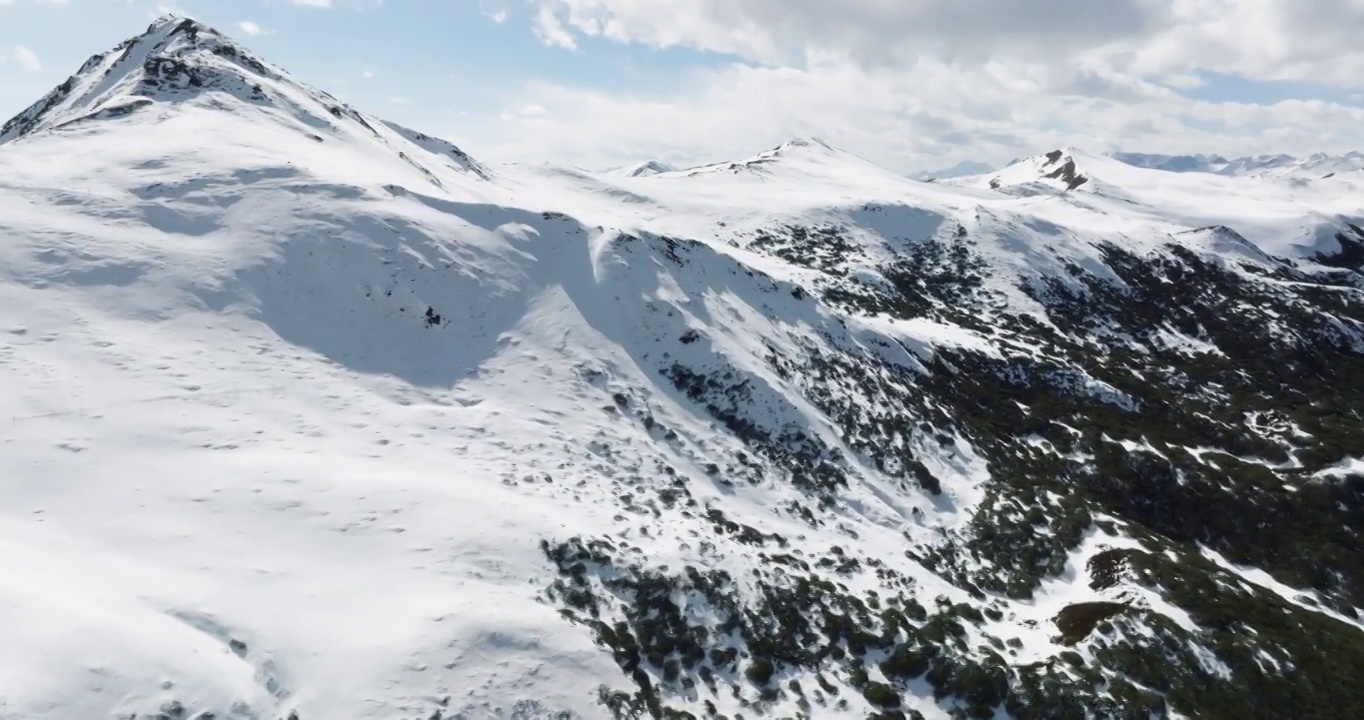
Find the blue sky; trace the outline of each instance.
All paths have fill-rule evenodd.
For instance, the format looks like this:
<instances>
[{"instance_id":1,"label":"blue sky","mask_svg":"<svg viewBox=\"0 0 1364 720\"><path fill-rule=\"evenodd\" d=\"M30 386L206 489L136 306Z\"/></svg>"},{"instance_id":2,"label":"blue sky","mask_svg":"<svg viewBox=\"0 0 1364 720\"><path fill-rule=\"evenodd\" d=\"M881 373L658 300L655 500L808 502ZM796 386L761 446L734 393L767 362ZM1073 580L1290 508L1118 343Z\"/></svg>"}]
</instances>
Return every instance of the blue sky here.
<instances>
[{"instance_id":1,"label":"blue sky","mask_svg":"<svg viewBox=\"0 0 1364 720\"><path fill-rule=\"evenodd\" d=\"M381 113L383 105L410 104L413 108L385 112L418 116L446 111L486 112L498 109L506 98L499 91L533 76L551 82L589 83L596 87L617 88L655 81L680 67L717 62L715 54L681 50L644 49L606 41L592 41L576 51L543 43L531 30L526 7L509 3L503 8L466 0L392 0L385 4L340 1L330 8L323 2L185 0L175 3L110 0L69 0L63 3L0 0L0 46L23 46L32 51L43 67L39 73L6 72L0 113L7 116L65 77L90 55L141 31L142 26L168 9L187 14L226 32L307 82L348 95L347 99Z\"/></svg>"},{"instance_id":2,"label":"blue sky","mask_svg":"<svg viewBox=\"0 0 1364 720\"><path fill-rule=\"evenodd\" d=\"M0 116L9 117L59 82L89 56L141 31L152 18L171 8L215 26L297 76L365 110L441 135L490 160L545 160L600 167L655 157L680 164L748 155L797 134L815 135L904 171L944 166L968 159L998 161L1063 145L1147 151L1227 153L1341 151L1364 146L1364 52L1347 29L1364 14L1355 0L1260 0L1111 1L1098 13L1087 0L962 0L953 3L871 0L387 0L200 0L0 0Z\"/></svg>"}]
</instances>

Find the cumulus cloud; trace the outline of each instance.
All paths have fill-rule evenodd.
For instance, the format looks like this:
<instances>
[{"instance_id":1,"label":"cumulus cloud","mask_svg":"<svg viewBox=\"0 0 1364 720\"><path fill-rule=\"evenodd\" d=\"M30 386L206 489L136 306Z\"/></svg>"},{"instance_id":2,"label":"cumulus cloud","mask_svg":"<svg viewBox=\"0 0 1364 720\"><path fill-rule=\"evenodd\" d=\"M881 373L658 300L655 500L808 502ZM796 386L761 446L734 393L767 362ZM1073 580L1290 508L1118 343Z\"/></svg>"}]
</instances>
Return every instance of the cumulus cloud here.
<instances>
[{"instance_id":1,"label":"cumulus cloud","mask_svg":"<svg viewBox=\"0 0 1364 720\"><path fill-rule=\"evenodd\" d=\"M238 29L244 34L252 36L256 36L273 34L272 30L267 29L252 21L242 21L238 23Z\"/></svg>"},{"instance_id":2,"label":"cumulus cloud","mask_svg":"<svg viewBox=\"0 0 1364 720\"><path fill-rule=\"evenodd\" d=\"M31 72L36 72L42 70L42 64L36 53L27 47L22 45L17 45L12 50L10 54L13 59L24 69Z\"/></svg>"},{"instance_id":3,"label":"cumulus cloud","mask_svg":"<svg viewBox=\"0 0 1364 720\"><path fill-rule=\"evenodd\" d=\"M658 88L611 90L583 85L531 83L507 98L507 111L474 129L495 153L519 159L552 157L597 167L653 156L684 164L745 155L796 134L814 134L904 171L973 159L1003 160L1068 144L1100 151L1120 148L1175 152L1307 152L1364 147L1364 110L1339 101L1364 88L1364 46L1351 33L1364 25L1364 0L1036 0L842 0L532 0L532 28L545 44L577 49L604 42L716 52L733 61L686 69ZM1193 100L1210 72L1252 81L1306 81L1340 90L1336 102L1307 97L1268 104ZM531 115L516 111L531 105L546 111Z\"/></svg>"},{"instance_id":4,"label":"cumulus cloud","mask_svg":"<svg viewBox=\"0 0 1364 720\"><path fill-rule=\"evenodd\" d=\"M1080 145L1096 151L1148 148L1174 152L1262 152L1269 148L1297 150L1364 145L1364 110L1319 102L1286 102L1271 106L1186 101L1166 89L1099 78L1091 81L1100 88L1073 87L996 67L967 71L947 65L922 64L911 77L890 70L871 72L844 63L808 69L735 66L692 74L685 83L650 93L627 94L548 84L525 87L521 104L545 108L534 116L510 111L477 131L500 153L519 159L554 158L597 167L653 156L684 164L744 156L793 135L814 134L904 172L974 158L998 162L1064 145Z\"/></svg>"},{"instance_id":5,"label":"cumulus cloud","mask_svg":"<svg viewBox=\"0 0 1364 720\"><path fill-rule=\"evenodd\" d=\"M376 8L383 6L383 0L287 0L288 3L297 6L324 9L329 9L344 5L352 5L357 6L362 9L368 6L372 6Z\"/></svg>"},{"instance_id":6,"label":"cumulus cloud","mask_svg":"<svg viewBox=\"0 0 1364 720\"><path fill-rule=\"evenodd\" d=\"M623 0L538 0L540 25L552 24L577 34L644 43L661 47L682 46L740 55L751 59L774 63L787 61L811 50L849 54L867 62L885 62L928 52L948 57L993 56L1003 51L1052 53L1138 36L1157 26L1161 19L1149 1L1119 0L1097 3L1086 0L1037 0L1025 4L1008 0L847 0L835 3L818 0L657 0L648 4Z\"/></svg>"},{"instance_id":7,"label":"cumulus cloud","mask_svg":"<svg viewBox=\"0 0 1364 720\"><path fill-rule=\"evenodd\" d=\"M1012 0L846 0L672 0L537 0L537 24L546 35L598 37L663 47L681 46L733 54L764 63L789 63L812 51L845 56L866 64L900 63L928 55L944 60L976 63L1002 59L1058 63L1079 59L1137 73L1187 73L1200 67L1262 78L1313 80L1357 85L1364 62L1364 46L1357 42L1358 29L1364 26L1364 0L1034 0L1025 3Z\"/></svg>"}]
</instances>

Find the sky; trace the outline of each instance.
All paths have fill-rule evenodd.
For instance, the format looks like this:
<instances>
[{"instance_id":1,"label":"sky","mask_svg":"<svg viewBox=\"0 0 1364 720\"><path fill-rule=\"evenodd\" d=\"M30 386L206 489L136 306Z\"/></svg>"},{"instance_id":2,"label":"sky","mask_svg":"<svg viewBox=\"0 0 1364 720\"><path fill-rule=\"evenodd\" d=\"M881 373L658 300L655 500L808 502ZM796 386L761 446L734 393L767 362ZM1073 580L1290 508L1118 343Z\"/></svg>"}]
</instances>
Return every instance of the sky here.
<instances>
[{"instance_id":1,"label":"sky","mask_svg":"<svg viewBox=\"0 0 1364 720\"><path fill-rule=\"evenodd\" d=\"M948 167L966 159L994 164L1070 145L1097 152L1217 153L1227 155L1337 153L1364 148L1364 0L177 0L0 0L0 117L14 115L68 76L88 57L144 30L150 20L172 10L213 26L299 78L369 112L450 140L484 161L554 162L601 170L654 158L682 166L746 157L797 135L813 136L905 173Z\"/></svg>"}]
</instances>

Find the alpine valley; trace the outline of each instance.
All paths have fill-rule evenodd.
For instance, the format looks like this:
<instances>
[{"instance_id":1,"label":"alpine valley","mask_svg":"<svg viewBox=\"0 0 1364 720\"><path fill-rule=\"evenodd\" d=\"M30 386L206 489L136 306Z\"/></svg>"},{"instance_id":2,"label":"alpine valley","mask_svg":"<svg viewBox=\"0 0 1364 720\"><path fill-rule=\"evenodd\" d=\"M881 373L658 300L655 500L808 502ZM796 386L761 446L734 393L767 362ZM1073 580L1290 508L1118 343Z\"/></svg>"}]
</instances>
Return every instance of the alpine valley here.
<instances>
[{"instance_id":1,"label":"alpine valley","mask_svg":"<svg viewBox=\"0 0 1364 720\"><path fill-rule=\"evenodd\" d=\"M807 137L742 160L680 170L656 161L600 174L549 165L486 165L450 143L355 110L196 21L170 16L83 67L0 130L0 717L6 720L412 720L693 718L1344 719L1364 716L1364 171L1349 156L1239 173L1206 156L1195 166L1058 149L986 174L921 183Z\"/></svg>"}]
</instances>

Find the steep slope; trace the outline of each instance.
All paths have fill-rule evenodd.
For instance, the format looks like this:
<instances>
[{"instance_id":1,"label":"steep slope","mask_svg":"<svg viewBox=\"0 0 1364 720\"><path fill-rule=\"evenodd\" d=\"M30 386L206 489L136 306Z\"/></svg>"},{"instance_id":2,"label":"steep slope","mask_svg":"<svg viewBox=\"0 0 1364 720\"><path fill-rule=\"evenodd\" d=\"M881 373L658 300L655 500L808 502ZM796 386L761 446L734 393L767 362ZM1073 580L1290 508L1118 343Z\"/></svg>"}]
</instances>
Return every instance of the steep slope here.
<instances>
[{"instance_id":1,"label":"steep slope","mask_svg":"<svg viewBox=\"0 0 1364 720\"><path fill-rule=\"evenodd\" d=\"M1292 198L1270 180L1216 177L1165 188L1148 171L1074 151L1027 160L999 176L925 185L812 139L796 139L742 162L616 178L549 167L486 167L448 143L358 113L267 65L223 60L254 56L210 29L178 19L159 22L8 125L0 153L0 397L9 398L1 509L0 711L18 717L323 718L874 717L1345 717L1364 707L1357 680L1364 667L1363 475L1364 309L1359 192L1343 179ZM146 84L171 59L203 84L176 93Z\"/></svg>"}]
</instances>

